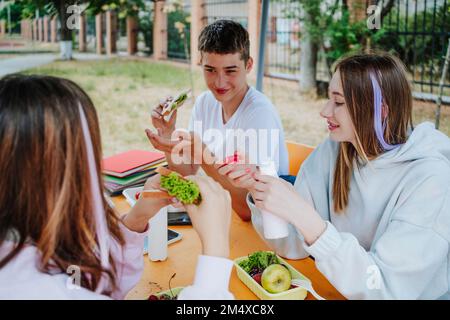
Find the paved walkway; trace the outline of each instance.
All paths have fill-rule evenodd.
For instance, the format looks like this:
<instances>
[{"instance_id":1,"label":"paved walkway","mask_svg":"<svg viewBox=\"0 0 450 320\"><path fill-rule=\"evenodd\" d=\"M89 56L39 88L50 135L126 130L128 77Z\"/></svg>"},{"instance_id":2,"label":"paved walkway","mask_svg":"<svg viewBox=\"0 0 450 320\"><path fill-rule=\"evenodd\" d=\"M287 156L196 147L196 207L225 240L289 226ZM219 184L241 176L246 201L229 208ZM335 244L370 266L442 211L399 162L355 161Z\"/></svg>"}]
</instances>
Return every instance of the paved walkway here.
<instances>
[{"instance_id":1,"label":"paved walkway","mask_svg":"<svg viewBox=\"0 0 450 320\"><path fill-rule=\"evenodd\" d=\"M30 54L32 55L27 55L15 57L3 60L0 60L0 77L12 73L16 73L28 69L36 67L50 63L57 59L58 55L56 54Z\"/></svg>"},{"instance_id":2,"label":"paved walkway","mask_svg":"<svg viewBox=\"0 0 450 320\"><path fill-rule=\"evenodd\" d=\"M51 63L59 58L59 54L55 53L49 54L31 54L21 55L16 57L0 60L0 78L7 74L20 72L28 69L38 67L47 64ZM109 59L110 57L103 55L99 55L91 53L74 53L73 55L74 59L79 60L92 60Z\"/></svg>"}]
</instances>

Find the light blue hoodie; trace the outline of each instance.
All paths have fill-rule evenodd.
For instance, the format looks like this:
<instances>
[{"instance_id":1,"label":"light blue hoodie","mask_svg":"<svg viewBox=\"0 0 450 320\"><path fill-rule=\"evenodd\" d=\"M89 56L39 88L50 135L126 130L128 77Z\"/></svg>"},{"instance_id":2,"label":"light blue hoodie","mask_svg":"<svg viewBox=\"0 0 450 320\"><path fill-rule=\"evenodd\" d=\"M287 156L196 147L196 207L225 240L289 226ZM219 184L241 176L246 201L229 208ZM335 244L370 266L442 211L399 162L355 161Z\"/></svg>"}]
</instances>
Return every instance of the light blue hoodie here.
<instances>
[{"instance_id":1,"label":"light blue hoodie","mask_svg":"<svg viewBox=\"0 0 450 320\"><path fill-rule=\"evenodd\" d=\"M295 187L301 196L306 199L327 222L327 229L311 247L305 244L299 231L291 225L289 238L264 241L282 256L293 259L301 259L310 254L315 258L316 266L342 295L350 299L449 299L450 267L450 139L435 129L431 123L423 123L415 128L404 145L385 153L361 168L353 171L350 184L349 203L345 211L336 215L333 209L332 187L338 144L329 139L325 140L305 161L297 177ZM252 213L252 222L259 235L264 239L260 211L248 200Z\"/></svg>"}]
</instances>

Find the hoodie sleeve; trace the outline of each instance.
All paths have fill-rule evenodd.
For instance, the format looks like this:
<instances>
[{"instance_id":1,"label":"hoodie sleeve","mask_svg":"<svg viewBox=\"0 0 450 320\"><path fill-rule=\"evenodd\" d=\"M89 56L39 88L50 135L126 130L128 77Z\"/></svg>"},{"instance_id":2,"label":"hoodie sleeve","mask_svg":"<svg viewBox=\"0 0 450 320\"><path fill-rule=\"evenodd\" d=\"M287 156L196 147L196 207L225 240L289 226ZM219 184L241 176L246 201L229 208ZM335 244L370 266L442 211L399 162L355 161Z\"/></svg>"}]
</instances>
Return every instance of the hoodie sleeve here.
<instances>
[{"instance_id":1,"label":"hoodie sleeve","mask_svg":"<svg viewBox=\"0 0 450 320\"><path fill-rule=\"evenodd\" d=\"M183 289L179 295L178 300L231 300L235 297L228 291L229 282L233 264L231 260L219 257L208 256L200 255L198 261L194 283L190 286Z\"/></svg>"},{"instance_id":2,"label":"hoodie sleeve","mask_svg":"<svg viewBox=\"0 0 450 320\"><path fill-rule=\"evenodd\" d=\"M331 223L327 222L327 229L317 241L309 247L304 243L305 250L315 257L317 268L321 271L340 293L349 299L437 299L448 291L448 283L446 266L448 257L449 229L448 225L442 230L438 230L443 226L442 222L449 222L450 208L450 189L447 184L443 185L441 178L430 178L412 193L404 202L394 209L387 230L374 242L370 251L366 251L352 234L338 231ZM428 286L433 286L435 296L424 296L424 291ZM424 217L428 222L418 224L413 217Z\"/></svg>"},{"instance_id":3,"label":"hoodie sleeve","mask_svg":"<svg viewBox=\"0 0 450 320\"><path fill-rule=\"evenodd\" d=\"M144 265L143 255L144 241L147 232L138 233L130 230L121 222L119 222L120 229L124 237L125 242L123 246L119 245L116 240L111 240L111 253L114 258L117 275L117 289L112 293L111 298L116 299L123 299L130 290L137 284L141 277Z\"/></svg>"},{"instance_id":4,"label":"hoodie sleeve","mask_svg":"<svg viewBox=\"0 0 450 320\"><path fill-rule=\"evenodd\" d=\"M17 257L0 270L0 299L37 299L72 300L123 299L128 292L135 286L140 279L143 269L143 248L145 233L138 233L128 230L120 220L119 227L124 237L125 243L122 247L114 238L110 237L110 254L113 256L117 273L116 281L117 289L112 292L110 296L102 295L88 289L82 287L76 282L79 277L79 268L68 268L65 272L49 273L45 273L38 267L40 254L38 250L35 246L29 245L25 246ZM5 244L0 247L0 256L5 252L9 252L12 245L7 247Z\"/></svg>"},{"instance_id":5,"label":"hoodie sleeve","mask_svg":"<svg viewBox=\"0 0 450 320\"><path fill-rule=\"evenodd\" d=\"M194 283L190 286L186 287L180 294L179 300L188 300L229 300L234 299L233 295L228 291L229 281L233 264L232 260L218 257L200 255L198 261ZM133 232L127 228L121 222L120 227L125 239L125 243L122 247L114 240L111 252L115 259L117 272L118 276L117 281L117 290L112 293L111 298L116 299L123 299L128 292L136 285L141 278L144 264L143 255L144 240L146 232L141 233Z\"/></svg>"}]
</instances>

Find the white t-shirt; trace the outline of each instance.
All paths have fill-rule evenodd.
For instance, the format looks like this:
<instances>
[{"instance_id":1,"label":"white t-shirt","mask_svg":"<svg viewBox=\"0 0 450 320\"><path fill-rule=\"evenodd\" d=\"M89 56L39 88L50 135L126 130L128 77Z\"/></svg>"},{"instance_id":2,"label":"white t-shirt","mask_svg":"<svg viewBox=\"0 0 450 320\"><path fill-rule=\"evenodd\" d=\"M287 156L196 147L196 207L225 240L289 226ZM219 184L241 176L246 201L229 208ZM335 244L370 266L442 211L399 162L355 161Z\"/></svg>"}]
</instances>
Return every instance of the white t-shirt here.
<instances>
[{"instance_id":1,"label":"white t-shirt","mask_svg":"<svg viewBox=\"0 0 450 320\"><path fill-rule=\"evenodd\" d=\"M225 125L223 119L222 104L214 96L211 91L204 92L196 99L189 125L189 131L193 131L202 137L203 141L219 160L233 154L236 150L249 156L251 163L260 165L268 161L274 161L279 176L288 174L289 162L287 150L284 137L284 133L280 118L276 110L268 98L263 94L252 87L250 87L239 107Z\"/></svg>"}]
</instances>

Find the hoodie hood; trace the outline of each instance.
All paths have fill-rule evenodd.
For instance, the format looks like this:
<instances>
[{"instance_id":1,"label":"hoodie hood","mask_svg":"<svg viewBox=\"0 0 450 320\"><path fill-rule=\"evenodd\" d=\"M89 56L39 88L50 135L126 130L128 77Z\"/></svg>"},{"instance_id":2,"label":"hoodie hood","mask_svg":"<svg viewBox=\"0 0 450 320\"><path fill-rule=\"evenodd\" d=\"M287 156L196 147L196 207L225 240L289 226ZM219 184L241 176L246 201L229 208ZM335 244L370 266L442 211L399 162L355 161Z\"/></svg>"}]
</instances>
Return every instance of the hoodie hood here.
<instances>
[{"instance_id":1,"label":"hoodie hood","mask_svg":"<svg viewBox=\"0 0 450 320\"><path fill-rule=\"evenodd\" d=\"M394 149L383 154L376 159L371 161L371 165L378 167L384 167L406 162L424 159L435 160L440 160L446 162L450 168L450 138L440 131L435 129L434 125L430 122L424 122L414 128L405 143Z\"/></svg>"}]
</instances>

